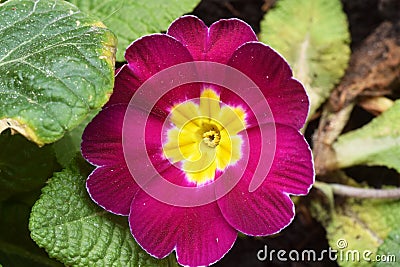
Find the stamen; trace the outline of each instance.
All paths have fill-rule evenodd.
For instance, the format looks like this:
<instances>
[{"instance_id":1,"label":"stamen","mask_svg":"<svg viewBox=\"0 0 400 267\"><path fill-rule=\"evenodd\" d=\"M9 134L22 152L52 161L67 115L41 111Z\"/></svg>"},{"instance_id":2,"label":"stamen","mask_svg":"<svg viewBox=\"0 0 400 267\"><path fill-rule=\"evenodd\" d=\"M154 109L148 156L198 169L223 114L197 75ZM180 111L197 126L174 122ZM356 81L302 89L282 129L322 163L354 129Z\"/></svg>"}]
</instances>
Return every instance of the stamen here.
<instances>
[{"instance_id":1,"label":"stamen","mask_svg":"<svg viewBox=\"0 0 400 267\"><path fill-rule=\"evenodd\" d=\"M212 130L210 130L208 131L203 133L202 138L203 136L203 140L209 147L214 148L219 144L220 140L220 133L216 131Z\"/></svg>"}]
</instances>

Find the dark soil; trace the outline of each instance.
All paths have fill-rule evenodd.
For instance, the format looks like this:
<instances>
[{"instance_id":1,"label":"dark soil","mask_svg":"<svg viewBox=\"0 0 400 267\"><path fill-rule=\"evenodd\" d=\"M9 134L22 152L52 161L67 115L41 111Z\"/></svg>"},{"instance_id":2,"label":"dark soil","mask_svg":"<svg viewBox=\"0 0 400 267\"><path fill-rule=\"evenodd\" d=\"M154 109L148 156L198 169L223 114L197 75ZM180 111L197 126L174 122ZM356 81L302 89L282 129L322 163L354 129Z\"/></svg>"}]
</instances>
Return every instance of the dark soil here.
<instances>
[{"instance_id":1,"label":"dark soil","mask_svg":"<svg viewBox=\"0 0 400 267\"><path fill-rule=\"evenodd\" d=\"M272 260L261 261L257 259L257 252L267 246L268 251L284 249L287 253L293 250L300 251L314 249L317 253L329 247L325 235L325 231L321 225L312 218L306 208L301 204L297 206L296 216L293 223L276 236L259 238L247 237L239 237L231 251L219 262L214 265L219 267L244 266L258 267L265 266L338 266L326 256L324 261L304 261L288 262L278 261L276 257ZM400 18L400 0L342 0L344 10L347 15L352 40L351 45L352 50L356 49L366 37L370 34L385 20L393 21ZM209 25L219 19L235 17L243 20L250 24L257 34L260 30L260 22L266 12L272 7L275 0L203 0L194 11L193 14L199 17ZM394 176L398 178L398 174L385 168L354 167L345 171L352 175L367 179L375 174L379 175L381 181L392 181ZM373 116L360 108L356 108L352 115L346 130L357 128L371 120ZM306 133L307 140L311 140L311 135L318 126L318 120L310 123ZM380 187L380 184L373 184L372 186Z\"/></svg>"},{"instance_id":2,"label":"dark soil","mask_svg":"<svg viewBox=\"0 0 400 267\"><path fill-rule=\"evenodd\" d=\"M228 1L222 0L203 0L196 8L193 13L195 15L202 19L208 26L214 22L220 19L225 18L230 18L234 17L239 18L245 21L250 24L257 34L260 30L260 22L264 14L262 8L265 0L232 0Z\"/></svg>"}]
</instances>

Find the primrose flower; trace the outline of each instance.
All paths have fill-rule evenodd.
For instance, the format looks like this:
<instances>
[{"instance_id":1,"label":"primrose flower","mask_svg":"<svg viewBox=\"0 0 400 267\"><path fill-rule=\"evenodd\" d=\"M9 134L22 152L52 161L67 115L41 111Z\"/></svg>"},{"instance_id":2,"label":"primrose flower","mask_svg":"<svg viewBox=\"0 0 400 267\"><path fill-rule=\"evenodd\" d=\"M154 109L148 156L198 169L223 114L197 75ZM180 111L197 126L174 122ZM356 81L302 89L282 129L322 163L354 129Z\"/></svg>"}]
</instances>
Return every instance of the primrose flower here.
<instances>
[{"instance_id":1,"label":"primrose flower","mask_svg":"<svg viewBox=\"0 0 400 267\"><path fill-rule=\"evenodd\" d=\"M314 175L311 152L304 138L299 131L305 122L309 106L308 98L302 85L292 77L291 69L281 56L265 44L258 42L255 33L247 24L237 19L220 20L208 27L195 16L184 16L172 23L166 34L155 34L139 38L127 48L125 56L128 63L116 72L114 92L105 108L90 122L83 135L82 154L91 163L97 167L87 180L87 189L92 199L107 211L129 217L131 233L140 246L154 257L163 258L175 250L178 262L186 266L207 266L221 259L232 247L239 232L253 236L264 236L279 232L291 222L294 216L294 205L289 195L306 195L314 180ZM206 78L174 84L181 77L190 77L188 69L201 74L207 72ZM160 88L167 84L172 85L171 89L161 93ZM241 83L242 79L251 81L247 86ZM157 76L166 73L162 79ZM192 190L187 195L185 189Z\"/></svg>"}]
</instances>

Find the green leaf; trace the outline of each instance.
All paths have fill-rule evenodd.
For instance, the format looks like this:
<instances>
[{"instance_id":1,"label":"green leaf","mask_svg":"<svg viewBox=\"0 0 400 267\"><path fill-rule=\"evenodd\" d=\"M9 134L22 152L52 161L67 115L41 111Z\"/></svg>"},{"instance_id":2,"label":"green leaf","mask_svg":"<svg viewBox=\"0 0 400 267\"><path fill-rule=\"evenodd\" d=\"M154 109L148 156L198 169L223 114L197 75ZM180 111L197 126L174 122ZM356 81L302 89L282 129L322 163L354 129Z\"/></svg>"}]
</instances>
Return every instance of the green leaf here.
<instances>
[{"instance_id":1,"label":"green leaf","mask_svg":"<svg viewBox=\"0 0 400 267\"><path fill-rule=\"evenodd\" d=\"M11 135L8 130L7 132L0 135L0 200L3 200L16 193L25 192L40 188L52 174L57 166L55 156L51 146L45 146L40 148L35 144L30 142L20 135Z\"/></svg>"},{"instance_id":2,"label":"green leaf","mask_svg":"<svg viewBox=\"0 0 400 267\"><path fill-rule=\"evenodd\" d=\"M162 260L156 260L143 251L135 242L130 232L127 222L127 217L115 216L102 209L92 202L85 189L85 180L91 169L81 163L75 163L60 173L55 174L46 187L42 191L42 195L32 209L29 227L31 231L31 237L38 245L45 248L49 255L69 266L106 266L159 267L178 266L172 259L172 254L169 258Z\"/></svg>"},{"instance_id":3,"label":"green leaf","mask_svg":"<svg viewBox=\"0 0 400 267\"><path fill-rule=\"evenodd\" d=\"M0 72L2 76L0 80L0 132L8 128L20 133L29 139L40 145L51 143L61 138L65 132L71 130L83 120L91 110L101 107L108 99L113 87L114 73L114 67L115 37L101 22L86 15L69 3L59 0L10 0L0 5Z\"/></svg>"},{"instance_id":4,"label":"green leaf","mask_svg":"<svg viewBox=\"0 0 400 267\"><path fill-rule=\"evenodd\" d=\"M392 107L374 119L369 123L361 128L347 133L340 136L337 141L333 146L336 153L337 165L343 168L358 165L376 165L385 166L396 169L400 173L400 124L398 123L400 120L400 100L397 100Z\"/></svg>"},{"instance_id":5,"label":"green leaf","mask_svg":"<svg viewBox=\"0 0 400 267\"><path fill-rule=\"evenodd\" d=\"M118 39L117 61L125 61L124 54L127 47L136 39L144 35L158 32L166 30L172 21L183 14L191 12L201 0L170 0L168 1L162 0L87 0L83 1L79 0L67 0L78 6L81 10L98 17L117 35Z\"/></svg>"},{"instance_id":6,"label":"green leaf","mask_svg":"<svg viewBox=\"0 0 400 267\"><path fill-rule=\"evenodd\" d=\"M304 85L310 98L311 104L309 116L313 115L318 107L326 100L334 86L344 74L349 59L350 51L349 45L350 39L346 17L342 9L340 0L310 0L306 1L290 0L279 0L274 8L266 14L265 18L261 23L261 29L260 40L271 46L283 55L288 61L293 69L294 76L300 80Z\"/></svg>"},{"instance_id":7,"label":"green leaf","mask_svg":"<svg viewBox=\"0 0 400 267\"><path fill-rule=\"evenodd\" d=\"M400 228L398 227L389 233L388 237L384 240L383 244L378 248L378 250L377 254L382 256L384 255L386 260L377 262L375 266L378 267L394 267L399 266L397 262L400 258Z\"/></svg>"},{"instance_id":8,"label":"green leaf","mask_svg":"<svg viewBox=\"0 0 400 267\"><path fill-rule=\"evenodd\" d=\"M378 247L383 243L383 241L393 229L398 229L398 223L400 219L400 202L397 200L362 200L348 199L345 203L337 206L335 210L331 213L331 220L325 226L329 243L332 248L338 250L338 262L340 266L352 266L356 267L361 266L372 266L374 259L379 253ZM347 260L346 257L353 257L349 254L353 251L358 251L360 256L360 260ZM372 261L367 261L361 258L364 251L371 251L369 257ZM344 240L347 244L344 249L340 247L340 240Z\"/></svg>"},{"instance_id":9,"label":"green leaf","mask_svg":"<svg viewBox=\"0 0 400 267\"><path fill-rule=\"evenodd\" d=\"M84 130L88 124L97 114L100 110L93 110L83 122L79 124L76 128L69 132L65 134L63 138L53 144L53 146L58 162L62 167L66 167L70 164L72 160L80 150L82 139L82 135Z\"/></svg>"}]
</instances>

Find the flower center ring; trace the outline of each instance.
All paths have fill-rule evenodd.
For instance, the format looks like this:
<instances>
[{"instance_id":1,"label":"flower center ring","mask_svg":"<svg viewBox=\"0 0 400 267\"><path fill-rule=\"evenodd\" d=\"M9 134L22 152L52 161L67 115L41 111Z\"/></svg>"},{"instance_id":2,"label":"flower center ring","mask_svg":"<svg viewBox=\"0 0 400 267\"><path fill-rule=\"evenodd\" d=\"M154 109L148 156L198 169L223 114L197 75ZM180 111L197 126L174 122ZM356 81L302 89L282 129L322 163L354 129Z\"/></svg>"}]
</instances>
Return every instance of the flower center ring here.
<instances>
[{"instance_id":1,"label":"flower center ring","mask_svg":"<svg viewBox=\"0 0 400 267\"><path fill-rule=\"evenodd\" d=\"M159 201L175 206L188 207L201 206L213 202L227 194L240 180L246 168L250 154L249 147L249 142L246 130L239 132L243 140L240 171L227 167L220 177L214 181L206 183L199 187L185 187L174 184L166 180L153 166L148 154L145 142L146 130L146 123L153 108L163 95L172 89L184 84L197 83L199 82L221 86L230 90L239 96L251 109L255 116L258 126L267 123L272 126L270 132L261 131L261 144L257 144L260 148L260 157L248 190L251 192L256 190L266 178L274 158L276 145L276 133L273 116L266 99L255 83L247 76L238 70L227 65L213 62L195 61L176 65L159 72L146 81L135 93L130 102L124 119L123 132L123 146L125 160L129 169L137 184L147 193ZM204 144L211 149L217 149L223 140L220 131L204 126L201 136ZM132 127L128 123L136 120L135 129L137 136L132 139ZM163 130L171 127L168 117L164 122ZM206 175L199 178L201 183ZM169 140L163 140L163 144L167 144ZM137 125L141 125L142 129L137 129ZM192 198L195 193L196 197Z\"/></svg>"}]
</instances>

